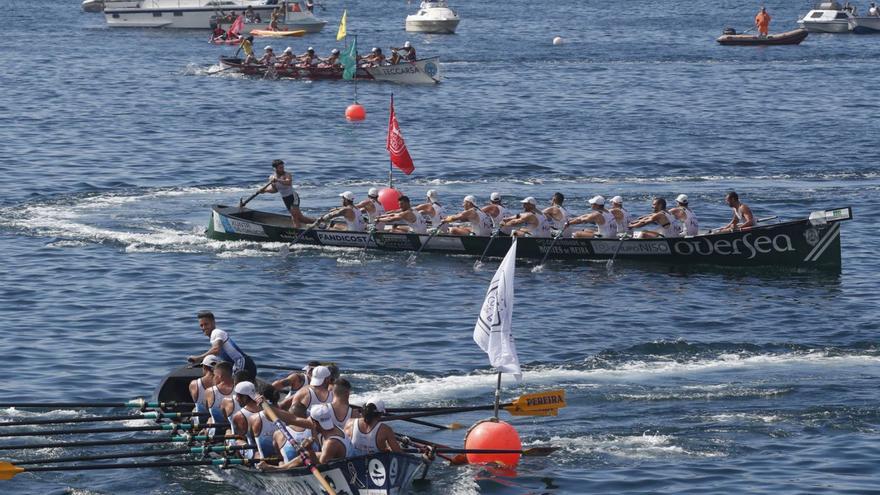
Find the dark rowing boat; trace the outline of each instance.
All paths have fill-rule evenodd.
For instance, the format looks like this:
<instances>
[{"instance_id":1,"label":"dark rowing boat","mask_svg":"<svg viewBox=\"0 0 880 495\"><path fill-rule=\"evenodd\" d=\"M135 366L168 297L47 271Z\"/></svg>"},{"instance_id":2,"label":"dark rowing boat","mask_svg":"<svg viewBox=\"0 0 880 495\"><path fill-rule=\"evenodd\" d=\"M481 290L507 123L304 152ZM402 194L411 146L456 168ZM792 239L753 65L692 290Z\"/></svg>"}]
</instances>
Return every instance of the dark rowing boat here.
<instances>
[{"instance_id":1,"label":"dark rowing boat","mask_svg":"<svg viewBox=\"0 0 880 495\"><path fill-rule=\"evenodd\" d=\"M745 34L725 34L716 39L719 44L735 46L752 46L775 45L796 45L801 43L809 34L806 29L796 29L786 32L764 36Z\"/></svg>"},{"instance_id":2,"label":"dark rowing boat","mask_svg":"<svg viewBox=\"0 0 880 495\"><path fill-rule=\"evenodd\" d=\"M432 84L440 82L440 72L439 57L432 57L411 62L403 62L393 65L387 65L372 67L359 67L356 72L356 79L360 80L381 81L402 84ZM250 76L299 79L324 80L343 80L343 68L318 66L311 67L291 66L282 67L243 63L243 59L230 57L220 57L220 64L226 69Z\"/></svg>"},{"instance_id":3,"label":"dark rowing boat","mask_svg":"<svg viewBox=\"0 0 880 495\"><path fill-rule=\"evenodd\" d=\"M576 260L600 260L613 258L640 260L682 265L763 266L818 268L839 271L841 267L840 222L852 219L851 207L813 212L808 218L766 225L729 233L710 233L693 237L648 239L606 239L540 238L525 237L518 240L517 258L541 260L547 254L547 259ZM220 240L240 240L270 242L290 242L297 239L300 244L395 251L417 251L428 240L428 235L383 232L352 232L322 229L313 229L303 234L305 229L293 229L290 216L236 207L215 205L206 233L209 238ZM425 252L478 256L503 257L512 244L510 237L458 236L439 234L423 247Z\"/></svg>"},{"instance_id":4,"label":"dark rowing boat","mask_svg":"<svg viewBox=\"0 0 880 495\"><path fill-rule=\"evenodd\" d=\"M407 493L415 478L426 473L428 465L421 455L409 453L380 453L349 458L318 466L319 470L339 494L401 495ZM275 495L295 495L324 493L318 481L306 467L283 471L262 471L246 466L229 466L218 471L228 481L246 492ZM201 368L183 367L173 371L164 378L154 393L154 399L163 401L192 402L187 385L202 374Z\"/></svg>"}]
</instances>

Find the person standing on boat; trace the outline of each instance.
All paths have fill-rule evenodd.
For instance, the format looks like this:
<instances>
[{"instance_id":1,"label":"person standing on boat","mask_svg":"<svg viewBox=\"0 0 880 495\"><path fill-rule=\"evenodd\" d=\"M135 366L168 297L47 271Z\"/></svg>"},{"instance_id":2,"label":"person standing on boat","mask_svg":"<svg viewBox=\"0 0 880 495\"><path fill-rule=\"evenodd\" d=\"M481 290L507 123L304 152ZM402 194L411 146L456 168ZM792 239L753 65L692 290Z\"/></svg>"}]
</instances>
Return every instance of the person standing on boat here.
<instances>
[{"instance_id":1,"label":"person standing on boat","mask_svg":"<svg viewBox=\"0 0 880 495\"><path fill-rule=\"evenodd\" d=\"M341 230L355 232L364 232L365 228L360 210L355 206L354 199L355 197L352 191L346 191L338 195L342 198L342 206L333 210L322 216L317 220L320 222L326 222L339 217L343 217L344 223L330 227L334 230Z\"/></svg>"},{"instance_id":2,"label":"person standing on boat","mask_svg":"<svg viewBox=\"0 0 880 495\"><path fill-rule=\"evenodd\" d=\"M868 10L868 15L873 16L880 16L880 9L876 6L874 2L872 2L869 9Z\"/></svg>"},{"instance_id":3,"label":"person standing on boat","mask_svg":"<svg viewBox=\"0 0 880 495\"><path fill-rule=\"evenodd\" d=\"M652 230L647 230L636 232L635 238L656 238L660 237L671 238L679 237L680 230L677 226L677 218L666 210L667 204L664 198L655 198L652 202L653 212L640 218L628 226L631 228L637 228L654 223L658 224L660 228L656 231Z\"/></svg>"},{"instance_id":4,"label":"person standing on boat","mask_svg":"<svg viewBox=\"0 0 880 495\"><path fill-rule=\"evenodd\" d=\"M732 232L738 230L743 230L754 227L757 224L750 208L739 200L738 194L734 191L729 191L725 197L725 201L733 211L733 216L730 222L726 225L717 230L720 232Z\"/></svg>"},{"instance_id":5,"label":"person standing on boat","mask_svg":"<svg viewBox=\"0 0 880 495\"><path fill-rule=\"evenodd\" d=\"M193 402L195 405L193 411L199 413L206 413L208 409L205 395L206 391L214 385L213 371L216 364L220 362L219 358L214 355L209 355L204 357L201 364L203 375L189 384L189 389Z\"/></svg>"},{"instance_id":6,"label":"person standing on boat","mask_svg":"<svg viewBox=\"0 0 880 495\"><path fill-rule=\"evenodd\" d=\"M493 223L491 218L483 211L477 207L477 201L474 196L468 195L463 200L463 207L464 211L455 215L451 215L442 219L442 222L448 224L452 222L469 222L471 226L467 227L458 226L449 228L449 233L453 235L466 235L487 236L491 235L493 228Z\"/></svg>"},{"instance_id":7,"label":"person standing on boat","mask_svg":"<svg viewBox=\"0 0 880 495\"><path fill-rule=\"evenodd\" d=\"M214 315L209 311L200 311L197 315L200 327L204 335L210 338L211 347L205 352L199 355L190 356L188 360L193 363L199 362L209 355L216 355L222 361L232 362L232 369L231 374L240 370L245 370L250 374L252 382L256 377L257 368L253 360L246 354L239 347L229 336L226 331L216 328L216 323Z\"/></svg>"},{"instance_id":8,"label":"person standing on boat","mask_svg":"<svg viewBox=\"0 0 880 495\"><path fill-rule=\"evenodd\" d=\"M578 238L590 238L594 237L613 238L617 235L617 224L613 214L605 208L605 197L598 195L590 199L588 203L592 210L591 212L571 219L567 221L565 226L587 223L594 223L597 227L597 231L589 230L582 230L573 233L571 237Z\"/></svg>"},{"instance_id":9,"label":"person standing on boat","mask_svg":"<svg viewBox=\"0 0 880 495\"><path fill-rule=\"evenodd\" d=\"M616 196L611 199L612 208L609 210L613 215L617 224L616 229L618 234L626 233L627 234L632 234L632 229L628 227L633 220L631 215L623 206L623 198L620 196Z\"/></svg>"},{"instance_id":10,"label":"person standing on boat","mask_svg":"<svg viewBox=\"0 0 880 495\"><path fill-rule=\"evenodd\" d=\"M369 223L371 224L375 224L375 228L380 231L384 229L384 225L375 222L376 220L385 213L385 208L379 200L379 192L377 188L373 187L368 190L367 199L355 205L362 213L366 215Z\"/></svg>"},{"instance_id":11,"label":"person standing on boat","mask_svg":"<svg viewBox=\"0 0 880 495\"><path fill-rule=\"evenodd\" d=\"M484 206L481 210L485 213L492 219L494 229L499 230L503 233L508 235L512 232L512 227L501 227L504 218L511 216L511 212L503 205L503 200L502 195L498 192L492 192L490 196L490 203Z\"/></svg>"},{"instance_id":12,"label":"person standing on boat","mask_svg":"<svg viewBox=\"0 0 880 495\"><path fill-rule=\"evenodd\" d=\"M769 28L771 17L766 11L766 7L762 7L760 11L755 18L755 25L759 33L762 37L766 37L769 33Z\"/></svg>"},{"instance_id":13,"label":"person standing on boat","mask_svg":"<svg viewBox=\"0 0 880 495\"><path fill-rule=\"evenodd\" d=\"M386 409L384 403L381 399L373 398L367 401L362 410L362 417L352 420L345 429L346 435L351 441L355 456L367 455L379 452L401 452L402 450L391 427L380 420Z\"/></svg>"},{"instance_id":14,"label":"person standing on boat","mask_svg":"<svg viewBox=\"0 0 880 495\"><path fill-rule=\"evenodd\" d=\"M432 189L427 191L426 196L427 202L419 205L415 207L415 210L429 219L431 223L431 227L435 229L440 228L440 232L444 233L448 231L448 226L443 224L444 210L443 206L439 201L439 195L437 191Z\"/></svg>"},{"instance_id":15,"label":"person standing on boat","mask_svg":"<svg viewBox=\"0 0 880 495\"><path fill-rule=\"evenodd\" d=\"M566 237L571 235L571 229L567 228L566 225L571 217L572 216L563 205L564 201L564 195L559 192L555 192L551 199L551 206L543 210L543 213L550 223L551 228L561 232L561 236Z\"/></svg>"},{"instance_id":16,"label":"person standing on boat","mask_svg":"<svg viewBox=\"0 0 880 495\"><path fill-rule=\"evenodd\" d=\"M314 223L314 219L305 216L301 213L300 206L300 199L298 195L292 187L292 175L284 170L284 160L277 159L272 162L274 173L268 177L271 184L265 191L269 193L280 193L285 206L291 215L294 227L298 228L305 224L309 224Z\"/></svg>"},{"instance_id":17,"label":"person standing on boat","mask_svg":"<svg viewBox=\"0 0 880 495\"><path fill-rule=\"evenodd\" d=\"M520 228L512 231L511 234L519 237L524 236L539 237L546 238L551 236L551 231L550 224L543 212L538 209L536 201L534 197L527 197L521 201L523 208L523 212L514 216L507 217L502 221L501 228L523 226Z\"/></svg>"},{"instance_id":18,"label":"person standing on boat","mask_svg":"<svg viewBox=\"0 0 880 495\"><path fill-rule=\"evenodd\" d=\"M676 200L678 206L669 210L679 221L682 227L680 235L683 237L687 236L689 237L699 235L699 223L697 217L689 207L688 204L688 197L684 194L679 194Z\"/></svg>"},{"instance_id":19,"label":"person standing on boat","mask_svg":"<svg viewBox=\"0 0 880 495\"><path fill-rule=\"evenodd\" d=\"M427 230L424 218L421 213L413 210L409 197L405 195L401 195L398 199L399 211L392 213L387 213L381 216L376 219L377 223L385 223L402 222L406 225L393 225L391 231L401 233L407 233L426 234Z\"/></svg>"}]
</instances>

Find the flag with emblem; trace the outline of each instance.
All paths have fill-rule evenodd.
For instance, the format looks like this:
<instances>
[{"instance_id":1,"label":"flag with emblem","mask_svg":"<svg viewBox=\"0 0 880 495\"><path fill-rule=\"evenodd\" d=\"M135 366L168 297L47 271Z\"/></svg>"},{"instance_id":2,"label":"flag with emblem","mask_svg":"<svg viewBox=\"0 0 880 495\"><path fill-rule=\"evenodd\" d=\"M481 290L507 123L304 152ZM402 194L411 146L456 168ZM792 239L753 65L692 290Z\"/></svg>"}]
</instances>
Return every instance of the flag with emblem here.
<instances>
[{"instance_id":1,"label":"flag with emblem","mask_svg":"<svg viewBox=\"0 0 880 495\"><path fill-rule=\"evenodd\" d=\"M345 38L347 34L346 30L347 24L347 8L343 13L338 30L336 38L338 42L339 41Z\"/></svg>"},{"instance_id":2,"label":"flag with emblem","mask_svg":"<svg viewBox=\"0 0 880 495\"><path fill-rule=\"evenodd\" d=\"M408 175L414 171L414 163L410 156L399 127L394 108L393 95L391 96L390 115L386 145L390 158L392 164Z\"/></svg>"},{"instance_id":3,"label":"flag with emblem","mask_svg":"<svg viewBox=\"0 0 880 495\"><path fill-rule=\"evenodd\" d=\"M343 79L350 80L354 78L357 70L357 37L355 36L353 41L349 48L342 53L340 60L344 68L343 75Z\"/></svg>"},{"instance_id":4,"label":"flag with emblem","mask_svg":"<svg viewBox=\"0 0 880 495\"><path fill-rule=\"evenodd\" d=\"M513 374L517 381L521 381L522 373L512 331L512 316L514 301L514 274L517 239L513 236L513 241L509 250L492 279L474 329L473 337L478 346L487 353L491 364L498 372Z\"/></svg>"}]
</instances>

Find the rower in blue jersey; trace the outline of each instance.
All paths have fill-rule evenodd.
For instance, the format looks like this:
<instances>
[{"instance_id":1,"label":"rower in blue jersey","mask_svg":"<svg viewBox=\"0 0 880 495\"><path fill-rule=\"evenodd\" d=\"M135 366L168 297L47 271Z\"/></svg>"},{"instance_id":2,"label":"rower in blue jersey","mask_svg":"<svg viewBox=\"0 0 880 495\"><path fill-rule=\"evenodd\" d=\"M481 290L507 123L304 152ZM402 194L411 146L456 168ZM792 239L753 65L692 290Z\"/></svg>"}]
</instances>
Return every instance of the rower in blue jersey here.
<instances>
[{"instance_id":1,"label":"rower in blue jersey","mask_svg":"<svg viewBox=\"0 0 880 495\"><path fill-rule=\"evenodd\" d=\"M220 329L216 328L215 316L209 311L201 311L197 314L200 327L204 335L210 337L211 348L202 354L190 356L188 360L193 363L201 362L207 355L216 355L220 360L224 361L231 362L233 366L233 373L242 370L247 371L251 381L256 381L257 368L253 360L246 354L241 349L229 336L228 333Z\"/></svg>"},{"instance_id":2,"label":"rower in blue jersey","mask_svg":"<svg viewBox=\"0 0 880 495\"><path fill-rule=\"evenodd\" d=\"M257 443L251 430L250 425L251 418L259 414L261 410L255 399L257 395L256 389L253 383L249 381L243 381L236 384L234 391L234 399L240 408L230 416L229 422L231 431L235 435L244 437L244 440L240 439L236 440L236 444L243 445L248 445L256 448ZM254 450L242 451L242 456L246 458L253 458Z\"/></svg>"},{"instance_id":3,"label":"rower in blue jersey","mask_svg":"<svg viewBox=\"0 0 880 495\"><path fill-rule=\"evenodd\" d=\"M210 415L209 423L219 424L228 422L228 418L221 407L225 399L232 398L234 388L232 374L232 367L229 362L221 361L214 366L214 385L205 391L205 403ZM226 427L214 429L212 428L209 434L214 435L221 435L225 433Z\"/></svg>"},{"instance_id":4,"label":"rower in blue jersey","mask_svg":"<svg viewBox=\"0 0 880 495\"><path fill-rule=\"evenodd\" d=\"M206 391L214 385L213 372L215 365L219 362L219 358L213 355L209 355L204 358L201 364L203 375L197 379L193 380L189 385L189 391L195 406L193 411L197 413L206 413L208 410L206 404ZM198 415L196 419L201 419Z\"/></svg>"}]
</instances>

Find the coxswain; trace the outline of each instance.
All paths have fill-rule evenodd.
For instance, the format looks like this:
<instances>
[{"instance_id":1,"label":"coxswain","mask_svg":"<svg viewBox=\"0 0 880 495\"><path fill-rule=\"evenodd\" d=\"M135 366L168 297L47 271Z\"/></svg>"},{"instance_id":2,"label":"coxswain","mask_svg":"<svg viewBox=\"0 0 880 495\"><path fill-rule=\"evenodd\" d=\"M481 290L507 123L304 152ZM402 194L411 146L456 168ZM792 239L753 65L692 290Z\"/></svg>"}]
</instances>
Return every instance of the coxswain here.
<instances>
[{"instance_id":1,"label":"coxswain","mask_svg":"<svg viewBox=\"0 0 880 495\"><path fill-rule=\"evenodd\" d=\"M617 224L613 214L605 208L605 198L598 194L589 200L588 204L591 208L591 212L568 220L566 226L588 223L592 223L597 226L597 230L583 230L574 232L571 237L578 238L590 238L594 237L613 238L617 235Z\"/></svg>"},{"instance_id":2,"label":"coxswain","mask_svg":"<svg viewBox=\"0 0 880 495\"><path fill-rule=\"evenodd\" d=\"M370 66L378 66L384 63L386 59L380 48L376 47L373 47L370 54L361 60Z\"/></svg>"},{"instance_id":3,"label":"coxswain","mask_svg":"<svg viewBox=\"0 0 880 495\"><path fill-rule=\"evenodd\" d=\"M313 448L303 448L313 464L325 464L339 459L343 459L354 456L354 451L351 443L342 430L336 426L333 420L333 411L329 404L322 404L310 411L308 420L291 418L289 422L283 413L278 415L282 420L301 428L310 428L315 432L320 449L317 454ZM275 467L263 462L257 464L257 469L270 470L282 470L295 468L301 466L303 462L301 456L296 456L288 462L284 462ZM309 447L315 443L310 437L302 442Z\"/></svg>"},{"instance_id":4,"label":"coxswain","mask_svg":"<svg viewBox=\"0 0 880 495\"><path fill-rule=\"evenodd\" d=\"M534 197L527 197L521 201L523 208L523 212L514 216L506 217L501 224L502 228L507 227L514 227L521 226L520 228L512 231L511 234L519 237L527 235L533 237L550 237L551 233L550 225L544 214L537 207L537 203Z\"/></svg>"},{"instance_id":5,"label":"coxswain","mask_svg":"<svg viewBox=\"0 0 880 495\"><path fill-rule=\"evenodd\" d=\"M391 48L401 55L399 56L403 61L412 62L416 61L416 50L409 41L406 41L402 48Z\"/></svg>"},{"instance_id":6,"label":"coxswain","mask_svg":"<svg viewBox=\"0 0 880 495\"><path fill-rule=\"evenodd\" d=\"M239 50L242 50L245 55L243 63L246 64L256 64L257 60L254 54L253 47L253 37L254 36L250 35L243 39L239 46ZM238 52L236 52L237 57Z\"/></svg>"},{"instance_id":7,"label":"coxswain","mask_svg":"<svg viewBox=\"0 0 880 495\"><path fill-rule=\"evenodd\" d=\"M427 191L426 196L427 202L416 206L415 210L425 216L431 222L431 227L435 229L440 228L440 232L444 233L448 231L448 226L443 223L444 211L442 204L439 201L439 195L437 191L432 189Z\"/></svg>"},{"instance_id":8,"label":"coxswain","mask_svg":"<svg viewBox=\"0 0 880 495\"><path fill-rule=\"evenodd\" d=\"M551 228L560 232L563 237L567 237L571 235L571 229L567 228L566 225L568 221L572 216L563 205L564 201L564 194L557 192L553 194L551 201L551 206L543 210L543 213L550 223Z\"/></svg>"},{"instance_id":9,"label":"coxswain","mask_svg":"<svg viewBox=\"0 0 880 495\"><path fill-rule=\"evenodd\" d=\"M666 210L667 205L664 198L654 198L652 205L653 212L647 215L641 217L634 222L630 223L629 227L635 229L649 224L656 223L661 227L657 230L648 230L636 232L634 237L639 238L654 238L661 237L672 238L679 237L680 231L676 217Z\"/></svg>"},{"instance_id":10,"label":"coxswain","mask_svg":"<svg viewBox=\"0 0 880 495\"><path fill-rule=\"evenodd\" d=\"M233 367L233 372L241 370L244 370L250 373L252 379L256 377L257 367L251 358L241 350L239 346L229 337L228 333L223 330L217 328L215 318L212 312L208 311L200 311L197 315L199 323L202 333L210 339L211 347L205 352L201 354L191 356L187 359L192 363L196 363L200 362L208 355L216 355L220 360L231 362Z\"/></svg>"},{"instance_id":11,"label":"coxswain","mask_svg":"<svg viewBox=\"0 0 880 495\"><path fill-rule=\"evenodd\" d=\"M492 192L490 196L490 203L482 207L482 211L490 217L493 223L493 228L505 234L509 235L512 230L512 227L501 227L504 218L511 216L511 212L503 205L503 199L501 194L497 192Z\"/></svg>"},{"instance_id":12,"label":"coxswain","mask_svg":"<svg viewBox=\"0 0 880 495\"><path fill-rule=\"evenodd\" d=\"M246 444L257 448L257 443L250 426L250 422L251 418L259 414L261 407L256 401L256 389L254 384L249 381L241 381L235 385L233 390L234 394L234 401L238 409L229 416L230 429L233 434L244 438L236 441L236 444L241 445ZM253 450L244 452L246 458L252 458L254 453Z\"/></svg>"},{"instance_id":13,"label":"coxswain","mask_svg":"<svg viewBox=\"0 0 880 495\"><path fill-rule=\"evenodd\" d=\"M374 224L375 228L380 231L384 229L384 225L376 223L377 218L385 213L385 208L379 200L379 192L377 188L373 187L368 190L367 199L355 205L363 214L367 216L368 223Z\"/></svg>"},{"instance_id":14,"label":"coxswain","mask_svg":"<svg viewBox=\"0 0 880 495\"><path fill-rule=\"evenodd\" d=\"M262 57L258 61L258 63L264 65L269 66L273 65L276 61L276 57L273 50L272 46L266 46L264 49L264 53Z\"/></svg>"},{"instance_id":15,"label":"coxswain","mask_svg":"<svg viewBox=\"0 0 880 495\"><path fill-rule=\"evenodd\" d=\"M314 368L311 372L311 378L307 387L303 387L294 394L291 407L292 412L297 416L303 418L307 417L310 409L320 404L328 404L332 402L333 398L333 392L329 389L331 372L326 366L321 365Z\"/></svg>"},{"instance_id":16,"label":"coxswain","mask_svg":"<svg viewBox=\"0 0 880 495\"><path fill-rule=\"evenodd\" d=\"M447 224L454 222L469 222L470 226L466 227L458 226L448 228L451 235L463 235L490 236L493 229L493 223L491 218L483 211L477 207L477 201L474 196L470 195L464 197L462 206L464 210L460 213L445 217L442 221Z\"/></svg>"},{"instance_id":17,"label":"coxswain","mask_svg":"<svg viewBox=\"0 0 880 495\"><path fill-rule=\"evenodd\" d=\"M201 366L203 372L202 376L190 382L189 389L193 402L195 406L193 411L199 413L207 413L208 409L206 402L205 392L214 385L213 371L215 366L221 360L215 355L211 354L203 358Z\"/></svg>"},{"instance_id":18,"label":"coxswain","mask_svg":"<svg viewBox=\"0 0 880 495\"><path fill-rule=\"evenodd\" d=\"M669 212L673 214L678 220L681 227L680 235L683 237L691 237L699 234L699 223L697 217L689 207L688 202L688 196L685 194L679 194L676 199L677 207L670 209Z\"/></svg>"},{"instance_id":19,"label":"coxswain","mask_svg":"<svg viewBox=\"0 0 880 495\"><path fill-rule=\"evenodd\" d=\"M315 51L313 47L308 47L305 53L298 58L301 67L312 67L317 65L318 61Z\"/></svg>"},{"instance_id":20,"label":"coxswain","mask_svg":"<svg viewBox=\"0 0 880 495\"><path fill-rule=\"evenodd\" d=\"M633 220L631 215L623 206L623 198L620 196L614 196L611 200L612 207L609 211L613 214L616 224L616 230L618 234L632 234L632 229L628 227Z\"/></svg>"},{"instance_id":21,"label":"coxswain","mask_svg":"<svg viewBox=\"0 0 880 495\"><path fill-rule=\"evenodd\" d=\"M393 225L391 231L398 232L422 234L426 234L427 230L424 218L420 212L417 212L412 209L409 197L405 195L401 195L398 199L398 203L399 209L393 213L386 213L375 220L382 223L402 222L406 225Z\"/></svg>"},{"instance_id":22,"label":"coxswain","mask_svg":"<svg viewBox=\"0 0 880 495\"><path fill-rule=\"evenodd\" d=\"M358 232L363 232L365 228L360 210L355 205L354 201L355 197L352 191L346 191L338 195L341 197L342 206L333 210L322 216L317 220L320 222L328 222L335 218L342 217L345 223L340 223L336 225L331 225L331 229Z\"/></svg>"},{"instance_id":23,"label":"coxswain","mask_svg":"<svg viewBox=\"0 0 880 495\"><path fill-rule=\"evenodd\" d=\"M766 37L769 33L769 28L771 17L767 12L766 7L762 7L760 11L755 18L755 25L761 37Z\"/></svg>"},{"instance_id":24,"label":"coxswain","mask_svg":"<svg viewBox=\"0 0 880 495\"><path fill-rule=\"evenodd\" d=\"M373 454L379 452L401 452L402 450L391 427L381 421L381 417L386 411L384 403L381 399L374 398L368 400L362 410L362 417L352 420L346 428L346 435L351 441L355 456Z\"/></svg>"},{"instance_id":25,"label":"coxswain","mask_svg":"<svg viewBox=\"0 0 880 495\"><path fill-rule=\"evenodd\" d=\"M295 58L292 47L286 47L281 56L277 57L276 66L283 68L290 66Z\"/></svg>"},{"instance_id":26,"label":"coxswain","mask_svg":"<svg viewBox=\"0 0 880 495\"><path fill-rule=\"evenodd\" d=\"M292 187L292 175L284 170L285 164L283 160L277 159L272 162L274 173L269 176L270 185L266 188L265 192L272 193L276 192L280 194L286 208L291 215L294 227L298 229L301 225L314 223L314 219L305 216L301 213L299 196Z\"/></svg>"},{"instance_id":27,"label":"coxswain","mask_svg":"<svg viewBox=\"0 0 880 495\"><path fill-rule=\"evenodd\" d=\"M210 415L209 424L226 423L228 417L224 414L221 406L224 400L228 398L232 398L234 387L232 376L232 364L225 361L221 361L214 366L214 385L205 391L205 403ZM223 428L218 431L212 431L211 435L222 435L226 428Z\"/></svg>"},{"instance_id":28,"label":"coxswain","mask_svg":"<svg viewBox=\"0 0 880 495\"><path fill-rule=\"evenodd\" d=\"M754 227L757 223L750 208L739 200L738 194L734 191L729 191L725 197L725 201L729 207L733 209L733 216L731 221L727 225L717 230L720 232L729 232L748 229Z\"/></svg>"},{"instance_id":29,"label":"coxswain","mask_svg":"<svg viewBox=\"0 0 880 495\"><path fill-rule=\"evenodd\" d=\"M339 61L340 53L339 49L335 48L331 50L330 56L322 60L321 66L330 67L334 67L341 66Z\"/></svg>"}]
</instances>

